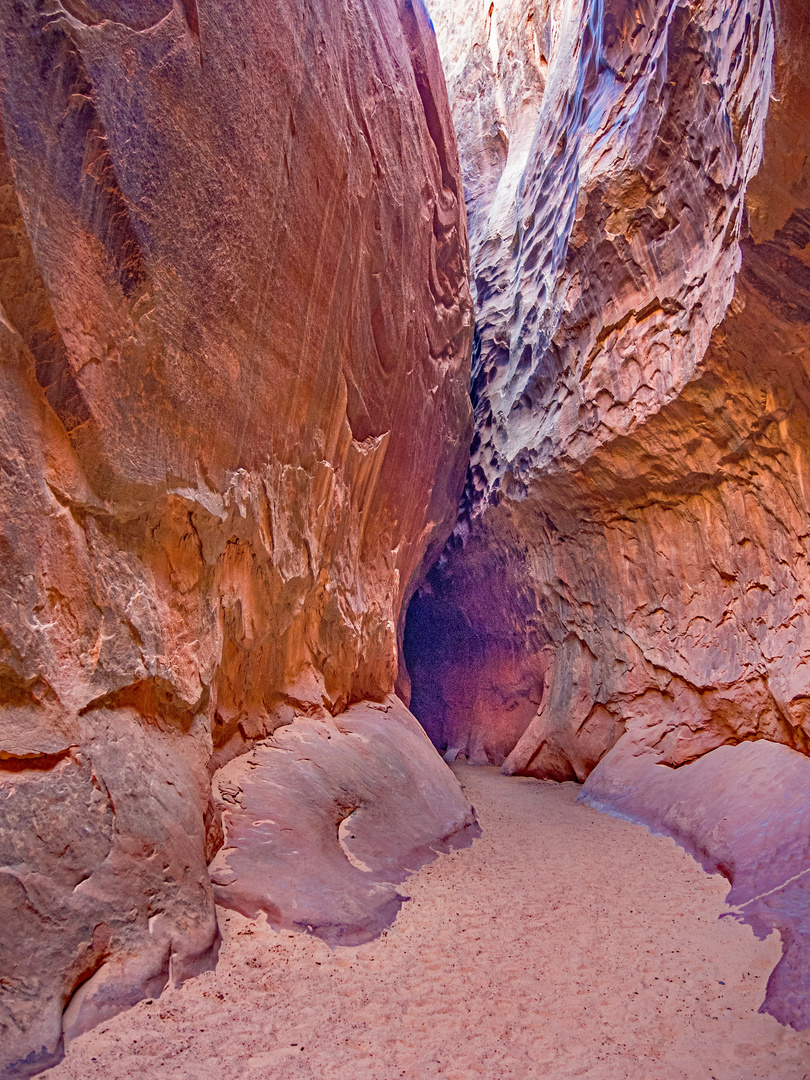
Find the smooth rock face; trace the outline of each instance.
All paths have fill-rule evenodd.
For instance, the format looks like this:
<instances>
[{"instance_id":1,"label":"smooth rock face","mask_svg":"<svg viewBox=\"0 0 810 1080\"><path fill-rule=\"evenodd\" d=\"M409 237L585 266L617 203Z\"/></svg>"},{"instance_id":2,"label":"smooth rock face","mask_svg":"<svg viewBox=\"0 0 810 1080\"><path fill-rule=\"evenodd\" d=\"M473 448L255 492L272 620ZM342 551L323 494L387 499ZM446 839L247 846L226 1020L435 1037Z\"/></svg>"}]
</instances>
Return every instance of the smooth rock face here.
<instances>
[{"instance_id":1,"label":"smooth rock face","mask_svg":"<svg viewBox=\"0 0 810 1080\"><path fill-rule=\"evenodd\" d=\"M655 753L646 753L624 739L596 767L582 789L579 800L676 838L711 873L722 873L733 884L726 901L735 908L734 916L747 923L761 939L776 929L782 940L783 956L769 978L766 998L760 1010L797 1029L810 1028L810 760L795 751L765 740L717 748L695 762L676 769L665 767Z\"/></svg>"},{"instance_id":2,"label":"smooth rock face","mask_svg":"<svg viewBox=\"0 0 810 1080\"><path fill-rule=\"evenodd\" d=\"M404 898L395 888L411 872L443 850L466 846L481 832L458 784L448 783L448 771L415 719L393 695L383 704L359 703L338 716L299 721L281 730L220 770L217 781L226 839L210 868L217 902L254 918L263 912L273 927L307 931L333 945L357 945L372 939L393 922Z\"/></svg>"},{"instance_id":3,"label":"smooth rock face","mask_svg":"<svg viewBox=\"0 0 810 1080\"><path fill-rule=\"evenodd\" d=\"M35 1073L61 1054L63 1007L69 1035L215 960L218 936L206 864L222 837L208 779L214 770L296 715L338 714L353 701L385 698L396 679L398 623L424 555L442 546L455 514L470 440L469 372L471 308L467 285L467 245L455 142L435 43L423 6L409 0L296 3L189 0L19 0L0 9L0 80L3 141L0 147L0 706L0 881L3 925L0 1004L0 1075Z\"/></svg>"},{"instance_id":4,"label":"smooth rock face","mask_svg":"<svg viewBox=\"0 0 810 1080\"><path fill-rule=\"evenodd\" d=\"M483 206L470 212L473 273L479 309L473 383L476 421L471 470L460 523L444 555L411 605L405 645L414 686L411 706L441 750L541 777L583 780L625 732L638 731L669 765L682 765L725 743L764 737L806 752L810 743L810 610L807 605L810 354L810 13L800 0L778 3L778 27L761 0L509 5L452 24L452 4L434 0L431 9L445 56L469 199ZM512 149L484 175L479 147L489 120L519 127L513 181ZM469 119L475 78L483 85L482 118ZM530 112L537 119L529 152L522 131ZM526 82L523 100L509 82L519 68Z\"/></svg>"}]
</instances>

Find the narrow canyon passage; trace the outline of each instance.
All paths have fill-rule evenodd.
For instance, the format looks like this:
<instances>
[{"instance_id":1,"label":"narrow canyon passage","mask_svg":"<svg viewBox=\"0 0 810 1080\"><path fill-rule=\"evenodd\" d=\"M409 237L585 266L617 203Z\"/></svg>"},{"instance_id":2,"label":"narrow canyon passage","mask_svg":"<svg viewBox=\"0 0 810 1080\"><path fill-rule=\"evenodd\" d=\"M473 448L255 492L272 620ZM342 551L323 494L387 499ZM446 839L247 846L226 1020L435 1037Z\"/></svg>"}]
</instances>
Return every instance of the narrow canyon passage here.
<instances>
[{"instance_id":1,"label":"narrow canyon passage","mask_svg":"<svg viewBox=\"0 0 810 1080\"><path fill-rule=\"evenodd\" d=\"M810 1079L810 2L805 0L18 0L0 5L0 1075L0 1080L39 1076L294 1080L585 1077L609 1080ZM728 876L741 926L724 904L727 882L705 875L687 851Z\"/></svg>"},{"instance_id":2,"label":"narrow canyon passage","mask_svg":"<svg viewBox=\"0 0 810 1080\"><path fill-rule=\"evenodd\" d=\"M402 888L410 896L392 929L368 945L331 950L318 939L271 929L220 909L224 943L218 968L114 1018L72 1043L64 1061L46 1074L52 1080L123 1080L130 1077L173 1077L193 1080L258 1078L324 1080L393 1080L398 1077L479 1080L586 1077L590 1080L803 1080L810 1067L810 1033L797 1033L756 1012L780 950L777 936L758 942L750 929L722 915L727 882L707 875L672 841L575 803L578 786L501 776L494 768L454 767L485 831L471 846L420 869Z\"/></svg>"}]
</instances>

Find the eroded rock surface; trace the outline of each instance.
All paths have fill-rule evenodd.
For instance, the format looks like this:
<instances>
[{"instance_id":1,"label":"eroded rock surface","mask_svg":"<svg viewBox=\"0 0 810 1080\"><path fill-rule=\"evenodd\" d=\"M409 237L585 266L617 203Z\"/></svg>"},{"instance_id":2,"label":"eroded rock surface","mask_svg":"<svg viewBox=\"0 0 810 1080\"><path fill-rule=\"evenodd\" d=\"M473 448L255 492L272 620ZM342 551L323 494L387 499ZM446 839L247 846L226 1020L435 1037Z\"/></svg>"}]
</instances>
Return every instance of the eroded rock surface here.
<instances>
[{"instance_id":1,"label":"eroded rock surface","mask_svg":"<svg viewBox=\"0 0 810 1080\"><path fill-rule=\"evenodd\" d=\"M356 945L370 940L393 922L404 898L394 886L440 851L468 845L479 832L472 810L456 784L448 783L448 771L415 719L396 697L382 704L355 704L339 716L306 719L284 728L226 766L217 777L226 840L211 867L217 902L254 918L263 912L272 926L309 932L333 945Z\"/></svg>"},{"instance_id":2,"label":"eroded rock surface","mask_svg":"<svg viewBox=\"0 0 810 1080\"><path fill-rule=\"evenodd\" d=\"M722 873L733 885L726 899L735 909L734 916L751 925L758 937L766 937L775 929L779 931L784 955L770 976L766 997L760 1010L799 1030L810 1028L810 760L792 749L764 740L716 748L695 762L676 769L667 768L657 754L624 739L596 767L582 789L579 800L674 837L711 873Z\"/></svg>"},{"instance_id":3,"label":"eroded rock surface","mask_svg":"<svg viewBox=\"0 0 810 1080\"><path fill-rule=\"evenodd\" d=\"M681 765L725 743L764 737L806 752L810 743L810 613L807 606L810 385L810 156L810 15L798 0L771 5L755 0L501 4L452 29L449 4L434 0L431 8L445 53L469 199L483 198L484 211L470 214L474 281L479 307L473 386L476 420L471 471L461 519L449 547L411 607L406 647L414 683L413 709L441 749L541 777L583 780L626 731L638 730L670 765ZM530 150L520 134L515 184L510 152L484 177L478 163L484 120L470 121L472 76L486 86L487 115L505 127L537 115ZM526 92L515 122L514 53L521 49Z\"/></svg>"},{"instance_id":4,"label":"eroded rock surface","mask_svg":"<svg viewBox=\"0 0 810 1080\"><path fill-rule=\"evenodd\" d=\"M210 773L280 725L315 710L337 715L353 701L385 698L395 682L399 617L425 553L442 546L455 514L470 436L467 248L456 149L434 37L420 2L381 0L351 4L148 0L21 0L0 11L3 146L0 155L0 505L0 804L2 811L3 958L0 985L0 1071L16 1076L38 1071L61 1053L62 1011L79 985L66 1016L71 1033L213 960L218 940L206 863L222 837L210 793Z\"/></svg>"}]
</instances>

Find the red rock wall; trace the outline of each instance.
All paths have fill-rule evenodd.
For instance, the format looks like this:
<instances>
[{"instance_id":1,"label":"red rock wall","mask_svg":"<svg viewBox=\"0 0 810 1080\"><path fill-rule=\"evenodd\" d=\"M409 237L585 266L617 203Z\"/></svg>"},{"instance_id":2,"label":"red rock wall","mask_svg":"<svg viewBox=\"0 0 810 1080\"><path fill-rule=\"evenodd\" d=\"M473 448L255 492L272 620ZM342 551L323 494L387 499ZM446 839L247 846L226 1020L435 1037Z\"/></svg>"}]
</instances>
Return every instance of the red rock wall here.
<instances>
[{"instance_id":1,"label":"red rock wall","mask_svg":"<svg viewBox=\"0 0 810 1080\"><path fill-rule=\"evenodd\" d=\"M1 910L10 934L1 947L0 1058L20 1075L36 1072L59 1054L62 1010L76 987L94 974L94 996L74 1030L125 1005L211 962L218 939L206 862L222 836L210 800L210 772L296 714L336 715L353 701L384 698L395 683L399 618L425 554L443 545L455 514L470 439L467 241L455 142L434 38L420 0L213 3L208 0L21 0L0 11L3 137L0 159L0 442L0 685Z\"/></svg>"},{"instance_id":2,"label":"red rock wall","mask_svg":"<svg viewBox=\"0 0 810 1080\"><path fill-rule=\"evenodd\" d=\"M487 75L491 108L508 132L513 100L501 93L507 48L531 48L540 22L546 65L533 143L508 206L498 209L509 156L498 183L488 178L486 212L472 217L473 275L479 311L473 386L477 428L464 512L447 551L412 606L406 645L414 683L413 707L439 747L536 776L583 779L627 730L669 764L683 764L724 743L765 737L807 752L810 743L810 611L807 606L810 443L810 227L808 13L798 0L781 1L774 26L769 4L758 1L583 3L493 6L502 46ZM474 170L481 126L464 125L470 102L458 64L448 78L465 170ZM442 0L431 5L442 48L459 53L458 39L447 35ZM467 50L485 58L480 27ZM527 94L533 101L541 89L533 75Z\"/></svg>"}]
</instances>

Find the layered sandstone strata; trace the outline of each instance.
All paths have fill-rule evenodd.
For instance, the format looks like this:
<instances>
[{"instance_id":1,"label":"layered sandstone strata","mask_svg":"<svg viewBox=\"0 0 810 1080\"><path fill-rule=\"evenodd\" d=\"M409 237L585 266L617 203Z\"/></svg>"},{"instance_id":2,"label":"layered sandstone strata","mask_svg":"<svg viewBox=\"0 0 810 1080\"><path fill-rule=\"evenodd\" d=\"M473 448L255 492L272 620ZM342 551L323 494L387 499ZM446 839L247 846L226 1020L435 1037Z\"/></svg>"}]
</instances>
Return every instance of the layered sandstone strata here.
<instances>
[{"instance_id":1,"label":"layered sandstone strata","mask_svg":"<svg viewBox=\"0 0 810 1080\"><path fill-rule=\"evenodd\" d=\"M420 0L366 0L353 4L147 0L21 0L0 11L3 143L0 158L0 441L0 686L0 755L2 960L0 964L0 1072L27 1076L60 1053L63 1009L79 985L67 1014L72 1032L213 962L218 938L206 863L222 838L209 782L212 771L298 715L335 716L353 702L384 699L395 683L399 618L424 556L445 543L462 485L470 433L467 244L456 149L434 37Z\"/></svg>"},{"instance_id":2,"label":"layered sandstone strata","mask_svg":"<svg viewBox=\"0 0 810 1080\"><path fill-rule=\"evenodd\" d=\"M414 683L413 707L440 749L541 777L583 779L626 731L670 766L682 765L723 744L764 737L806 752L810 741L810 612L807 599L810 450L810 127L810 17L800 0L771 3L741 0L492 4L454 26L445 0L430 5L443 50L470 201L473 277L479 310L473 384L476 424L470 476L461 520L447 551L412 605L406 647ZM497 130L503 151L481 163L483 134ZM523 95L512 83L521 71Z\"/></svg>"}]
</instances>

